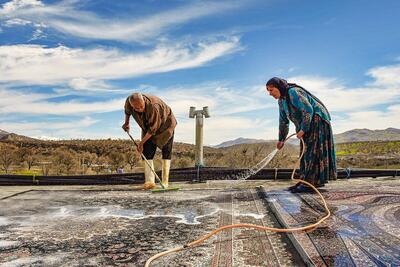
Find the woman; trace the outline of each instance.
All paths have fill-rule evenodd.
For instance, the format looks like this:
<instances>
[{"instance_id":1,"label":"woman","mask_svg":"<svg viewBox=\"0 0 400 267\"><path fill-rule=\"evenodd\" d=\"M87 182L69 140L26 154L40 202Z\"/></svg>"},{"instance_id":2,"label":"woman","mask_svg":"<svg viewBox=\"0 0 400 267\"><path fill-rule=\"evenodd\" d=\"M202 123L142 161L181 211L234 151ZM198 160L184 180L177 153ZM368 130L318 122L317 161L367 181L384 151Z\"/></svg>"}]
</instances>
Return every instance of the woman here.
<instances>
[{"instance_id":1,"label":"woman","mask_svg":"<svg viewBox=\"0 0 400 267\"><path fill-rule=\"evenodd\" d=\"M336 168L336 161L332 130L330 122L331 119L328 111L322 102L316 97L301 86L287 82L286 80L275 77L267 82L266 86L268 91L271 96L278 100L280 114L279 119L279 140L276 148L281 149L288 134L290 120L295 124L296 128L297 138L303 138L306 148L305 153L301 161L300 170L300 178L312 184L317 187L321 187L331 179L336 179L337 175ZM305 185L299 183L289 188L293 192L312 192L312 189Z\"/></svg>"}]
</instances>

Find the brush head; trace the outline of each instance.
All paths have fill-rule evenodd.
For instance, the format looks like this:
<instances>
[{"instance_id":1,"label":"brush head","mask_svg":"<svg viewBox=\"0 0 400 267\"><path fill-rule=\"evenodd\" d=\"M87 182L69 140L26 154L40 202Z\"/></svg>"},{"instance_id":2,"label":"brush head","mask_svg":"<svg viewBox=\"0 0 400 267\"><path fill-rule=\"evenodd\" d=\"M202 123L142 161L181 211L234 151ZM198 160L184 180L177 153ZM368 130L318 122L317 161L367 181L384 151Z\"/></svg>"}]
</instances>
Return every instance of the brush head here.
<instances>
[{"instance_id":1,"label":"brush head","mask_svg":"<svg viewBox=\"0 0 400 267\"><path fill-rule=\"evenodd\" d=\"M156 188L151 190L152 193L161 193L171 191L176 191L180 190L180 187L169 187L167 188Z\"/></svg>"}]
</instances>

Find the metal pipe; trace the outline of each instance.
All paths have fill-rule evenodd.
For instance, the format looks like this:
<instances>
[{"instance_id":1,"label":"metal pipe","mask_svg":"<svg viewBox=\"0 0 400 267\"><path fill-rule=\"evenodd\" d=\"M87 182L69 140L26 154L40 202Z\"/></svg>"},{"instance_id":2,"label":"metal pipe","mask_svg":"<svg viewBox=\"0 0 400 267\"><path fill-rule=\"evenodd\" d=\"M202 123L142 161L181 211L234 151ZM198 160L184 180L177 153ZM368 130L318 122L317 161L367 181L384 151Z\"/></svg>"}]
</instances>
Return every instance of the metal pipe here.
<instances>
[{"instance_id":1,"label":"metal pipe","mask_svg":"<svg viewBox=\"0 0 400 267\"><path fill-rule=\"evenodd\" d=\"M198 167L202 167L204 166L203 157L203 129L204 121L202 113L201 115L196 115L196 140L195 144L196 148L195 157L195 166Z\"/></svg>"},{"instance_id":2,"label":"metal pipe","mask_svg":"<svg viewBox=\"0 0 400 267\"><path fill-rule=\"evenodd\" d=\"M204 167L203 152L203 134L204 118L209 118L210 116L209 111L207 106L204 106L202 110L198 110L197 111L195 107L190 107L189 114L189 118L196 118L195 142L195 167Z\"/></svg>"}]
</instances>

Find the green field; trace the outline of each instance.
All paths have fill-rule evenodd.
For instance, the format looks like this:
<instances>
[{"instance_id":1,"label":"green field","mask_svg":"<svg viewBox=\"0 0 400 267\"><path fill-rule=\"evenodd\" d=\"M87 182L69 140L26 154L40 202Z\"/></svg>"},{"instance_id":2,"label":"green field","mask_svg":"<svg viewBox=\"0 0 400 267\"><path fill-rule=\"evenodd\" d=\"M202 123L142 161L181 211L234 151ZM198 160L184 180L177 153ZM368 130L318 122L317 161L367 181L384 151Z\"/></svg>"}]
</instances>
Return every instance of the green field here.
<instances>
[{"instance_id":1,"label":"green field","mask_svg":"<svg viewBox=\"0 0 400 267\"><path fill-rule=\"evenodd\" d=\"M337 144L336 149L336 153L338 156L347 155L355 155L359 154L370 155L377 155L400 154L400 141L372 141L368 142L359 142L347 143Z\"/></svg>"}]
</instances>

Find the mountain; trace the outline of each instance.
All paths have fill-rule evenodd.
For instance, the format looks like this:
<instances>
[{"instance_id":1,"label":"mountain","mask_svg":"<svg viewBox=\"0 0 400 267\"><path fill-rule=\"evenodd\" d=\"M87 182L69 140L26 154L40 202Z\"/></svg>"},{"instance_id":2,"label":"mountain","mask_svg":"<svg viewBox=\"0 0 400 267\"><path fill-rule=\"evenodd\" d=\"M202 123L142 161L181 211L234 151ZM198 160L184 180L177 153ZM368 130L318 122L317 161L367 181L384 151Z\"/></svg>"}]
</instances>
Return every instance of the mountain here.
<instances>
[{"instance_id":1,"label":"mountain","mask_svg":"<svg viewBox=\"0 0 400 267\"><path fill-rule=\"evenodd\" d=\"M400 129L392 128L388 128L384 130L357 129L354 129L343 133L334 135L335 141L337 143L359 142L362 141L389 141L400 140Z\"/></svg>"},{"instance_id":2,"label":"mountain","mask_svg":"<svg viewBox=\"0 0 400 267\"><path fill-rule=\"evenodd\" d=\"M357 129L350 130L343 133L334 135L335 143L344 143L366 141L389 141L400 140L400 129L392 128L388 128L384 130ZM248 138L237 138L237 139L224 142L213 147L218 148L228 147L240 144L250 144L272 142L276 142L276 140L250 139ZM299 143L298 139L294 137L290 139L289 138L288 143L294 145L298 145Z\"/></svg>"},{"instance_id":3,"label":"mountain","mask_svg":"<svg viewBox=\"0 0 400 267\"><path fill-rule=\"evenodd\" d=\"M22 141L31 140L35 140L34 138L28 137L21 135L20 135L13 133L9 133L5 131L0 129L0 141Z\"/></svg>"},{"instance_id":4,"label":"mountain","mask_svg":"<svg viewBox=\"0 0 400 267\"><path fill-rule=\"evenodd\" d=\"M215 148L224 148L242 144L252 144L271 143L276 144L277 140L269 140L259 139L243 138L241 137L234 140L227 141L212 147ZM295 145L295 146L299 145L299 141L297 138L293 137L287 141L288 144Z\"/></svg>"},{"instance_id":5,"label":"mountain","mask_svg":"<svg viewBox=\"0 0 400 267\"><path fill-rule=\"evenodd\" d=\"M218 148L229 147L234 145L243 144L247 144L264 143L269 141L261 139L257 139L243 138L241 137L234 140L227 141L213 147Z\"/></svg>"},{"instance_id":6,"label":"mountain","mask_svg":"<svg viewBox=\"0 0 400 267\"><path fill-rule=\"evenodd\" d=\"M388 128L383 130L357 129L350 130L343 133L334 135L335 143L344 143L366 141L389 141L400 140L400 129L392 128ZM276 142L276 140L267 140L259 139L243 138L241 137L234 140L227 141L212 147L217 148L221 148L228 147L241 144L250 144L263 143ZM34 140L38 140L33 138L13 133L10 133L0 129L0 141L15 141ZM294 145L298 145L298 140L294 137L287 142Z\"/></svg>"},{"instance_id":7,"label":"mountain","mask_svg":"<svg viewBox=\"0 0 400 267\"><path fill-rule=\"evenodd\" d=\"M5 136L9 134L9 133L0 129L0 140Z\"/></svg>"},{"instance_id":8,"label":"mountain","mask_svg":"<svg viewBox=\"0 0 400 267\"><path fill-rule=\"evenodd\" d=\"M60 138L45 136L39 136L34 138L36 138L36 139L44 141L61 141L61 140Z\"/></svg>"}]
</instances>

